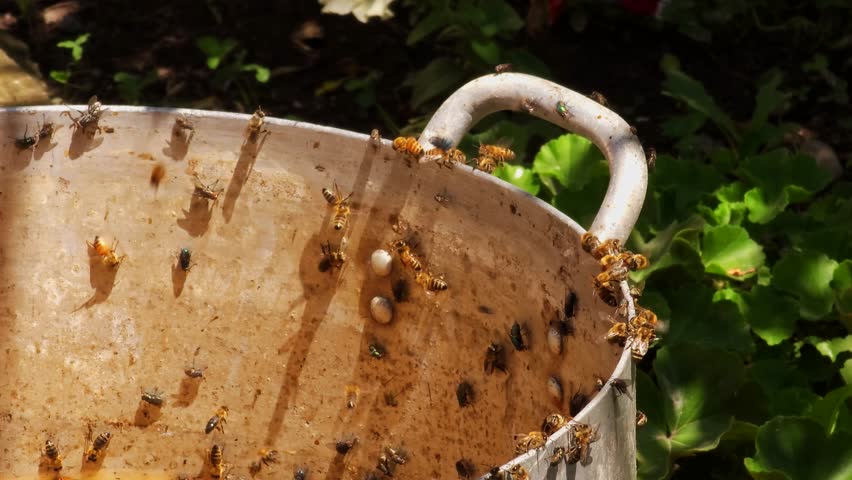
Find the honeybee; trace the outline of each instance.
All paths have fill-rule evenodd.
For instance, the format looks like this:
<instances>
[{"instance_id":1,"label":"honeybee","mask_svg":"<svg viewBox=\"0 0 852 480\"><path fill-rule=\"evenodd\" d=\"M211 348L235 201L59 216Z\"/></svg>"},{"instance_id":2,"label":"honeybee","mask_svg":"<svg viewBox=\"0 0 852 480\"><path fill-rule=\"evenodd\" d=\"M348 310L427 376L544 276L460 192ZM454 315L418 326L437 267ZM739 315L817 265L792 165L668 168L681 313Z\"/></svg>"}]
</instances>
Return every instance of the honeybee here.
<instances>
[{"instance_id":1,"label":"honeybee","mask_svg":"<svg viewBox=\"0 0 852 480\"><path fill-rule=\"evenodd\" d=\"M204 371L208 367L198 368L194 366L189 366L185 367L184 372L189 378L195 379L204 378Z\"/></svg>"},{"instance_id":2,"label":"honeybee","mask_svg":"<svg viewBox=\"0 0 852 480\"><path fill-rule=\"evenodd\" d=\"M424 152L423 148L419 143L415 137L398 137L393 140L392 148L396 151L400 152L409 157L414 159L418 159L423 156Z\"/></svg>"},{"instance_id":3,"label":"honeybee","mask_svg":"<svg viewBox=\"0 0 852 480\"><path fill-rule=\"evenodd\" d=\"M618 378L612 378L607 381L611 384L616 396L627 394L628 384L624 379ZM601 378L597 376L596 381L596 386L598 390L602 389L607 382Z\"/></svg>"},{"instance_id":4,"label":"honeybee","mask_svg":"<svg viewBox=\"0 0 852 480\"><path fill-rule=\"evenodd\" d=\"M279 459L278 456L279 454L277 450L269 449L264 448L259 451L260 456L260 460L264 465L268 466L273 463L278 463Z\"/></svg>"},{"instance_id":5,"label":"honeybee","mask_svg":"<svg viewBox=\"0 0 852 480\"><path fill-rule=\"evenodd\" d=\"M396 466L385 453L379 455L376 467L380 472L389 477L393 477L393 474Z\"/></svg>"},{"instance_id":6,"label":"honeybee","mask_svg":"<svg viewBox=\"0 0 852 480\"><path fill-rule=\"evenodd\" d=\"M152 169L150 177L150 183L152 187L157 188L165 176L166 172L165 167L161 163L157 163Z\"/></svg>"},{"instance_id":7,"label":"honeybee","mask_svg":"<svg viewBox=\"0 0 852 480\"><path fill-rule=\"evenodd\" d=\"M101 258L104 264L110 267L117 267L126 257L126 255L119 256L116 254L116 250L118 243L118 239L113 243L112 248L108 246L101 237L95 236L93 244L86 241L88 245L94 249Z\"/></svg>"},{"instance_id":8,"label":"honeybee","mask_svg":"<svg viewBox=\"0 0 852 480\"><path fill-rule=\"evenodd\" d=\"M370 142L374 149L378 149L381 145L381 141L382 141L381 135L378 129L372 129L370 135Z\"/></svg>"},{"instance_id":9,"label":"honeybee","mask_svg":"<svg viewBox=\"0 0 852 480\"><path fill-rule=\"evenodd\" d=\"M558 413L552 413L545 418L542 425L542 430L548 437L569 423L572 417L563 415Z\"/></svg>"},{"instance_id":10,"label":"honeybee","mask_svg":"<svg viewBox=\"0 0 852 480\"><path fill-rule=\"evenodd\" d=\"M28 135L28 125L25 129L25 133L23 137L15 139L15 143L16 147L20 150L31 149L35 149L39 141L39 136L37 133L33 135Z\"/></svg>"},{"instance_id":11,"label":"honeybee","mask_svg":"<svg viewBox=\"0 0 852 480\"><path fill-rule=\"evenodd\" d=\"M343 241L340 246L334 247L327 241L325 245L321 245L323 259L320 264L320 271L326 271L332 268L342 268L348 257L346 255L343 251L345 244Z\"/></svg>"},{"instance_id":12,"label":"honeybee","mask_svg":"<svg viewBox=\"0 0 852 480\"><path fill-rule=\"evenodd\" d=\"M509 162L514 160L516 156L514 152L506 146L494 145L483 145L485 144L479 146L478 152L481 157L489 157L494 159L498 166L502 166L504 162Z\"/></svg>"},{"instance_id":13,"label":"honeybee","mask_svg":"<svg viewBox=\"0 0 852 480\"><path fill-rule=\"evenodd\" d=\"M564 459L565 459L567 453L564 447L556 447L549 458L549 461L552 466L556 465Z\"/></svg>"},{"instance_id":14,"label":"honeybee","mask_svg":"<svg viewBox=\"0 0 852 480\"><path fill-rule=\"evenodd\" d=\"M321 189L323 196L329 204L329 205L335 209L335 214L332 221L335 230L339 230L343 229L347 222L351 212L349 204L350 199L353 193L351 193L344 198L338 186L335 181L333 184L333 191L326 188Z\"/></svg>"},{"instance_id":15,"label":"honeybee","mask_svg":"<svg viewBox=\"0 0 852 480\"><path fill-rule=\"evenodd\" d=\"M465 380L459 383L457 387L456 395L459 406L463 408L468 406L474 401L475 397L475 393L473 387L471 383Z\"/></svg>"},{"instance_id":16,"label":"honeybee","mask_svg":"<svg viewBox=\"0 0 852 480\"><path fill-rule=\"evenodd\" d=\"M145 402L152 405L159 407L163 405L164 399L164 394L156 388L147 389L143 388L142 393L141 399Z\"/></svg>"},{"instance_id":17,"label":"honeybee","mask_svg":"<svg viewBox=\"0 0 852 480\"><path fill-rule=\"evenodd\" d=\"M591 253L593 257L599 260L607 255L618 254L621 250L621 245L619 240L615 239L609 239L600 243L596 248L592 249Z\"/></svg>"},{"instance_id":18,"label":"honeybee","mask_svg":"<svg viewBox=\"0 0 852 480\"><path fill-rule=\"evenodd\" d=\"M465 479L469 479L475 475L476 470L474 464L470 460L466 458L462 458L457 461L455 465L457 473L459 477Z\"/></svg>"},{"instance_id":19,"label":"honeybee","mask_svg":"<svg viewBox=\"0 0 852 480\"><path fill-rule=\"evenodd\" d=\"M422 269L422 264L412 251L412 247L408 241L400 239L389 243L389 246L396 251L402 264L406 267L410 268L416 272L420 272Z\"/></svg>"},{"instance_id":20,"label":"honeybee","mask_svg":"<svg viewBox=\"0 0 852 480\"><path fill-rule=\"evenodd\" d=\"M518 351L528 350L528 346L525 339L526 328L521 326L518 322L514 322L510 329L509 333L509 337L514 348Z\"/></svg>"},{"instance_id":21,"label":"honeybee","mask_svg":"<svg viewBox=\"0 0 852 480\"><path fill-rule=\"evenodd\" d=\"M638 307L637 316L633 319L638 325L642 325L646 324L652 326L656 326L658 321L658 317L650 310L644 308Z\"/></svg>"},{"instance_id":22,"label":"honeybee","mask_svg":"<svg viewBox=\"0 0 852 480\"><path fill-rule=\"evenodd\" d=\"M271 132L263 128L265 121L265 114L260 107L258 107L248 122L245 133L246 142L253 144L257 143L262 134L264 137L268 136Z\"/></svg>"},{"instance_id":23,"label":"honeybee","mask_svg":"<svg viewBox=\"0 0 852 480\"><path fill-rule=\"evenodd\" d=\"M39 131L38 136L40 142L46 139L50 139L56 130L55 124L53 122L49 122L45 121Z\"/></svg>"},{"instance_id":24,"label":"honeybee","mask_svg":"<svg viewBox=\"0 0 852 480\"><path fill-rule=\"evenodd\" d=\"M368 349L371 356L376 359L381 359L385 356L387 352L385 347L381 344L375 341L368 345Z\"/></svg>"},{"instance_id":25,"label":"honeybee","mask_svg":"<svg viewBox=\"0 0 852 480\"><path fill-rule=\"evenodd\" d=\"M646 415L642 412L641 411L637 411L636 416L636 423L637 427L641 427L647 424L648 419Z\"/></svg>"},{"instance_id":26,"label":"honeybee","mask_svg":"<svg viewBox=\"0 0 852 480\"><path fill-rule=\"evenodd\" d=\"M474 170L478 169L484 172L489 174L493 173L497 166L497 163L495 159L490 157L479 157L473 159L474 164L473 168Z\"/></svg>"},{"instance_id":27,"label":"honeybee","mask_svg":"<svg viewBox=\"0 0 852 480\"><path fill-rule=\"evenodd\" d=\"M452 147L452 142L447 139L439 137L433 137L429 141L436 146L425 153L426 158L433 160L441 167L453 168L454 163L466 164L466 156L461 150Z\"/></svg>"},{"instance_id":28,"label":"honeybee","mask_svg":"<svg viewBox=\"0 0 852 480\"><path fill-rule=\"evenodd\" d=\"M406 463L408 457L408 453L405 449L400 447L394 448L389 446L385 446L384 451L388 458L397 464L402 465Z\"/></svg>"},{"instance_id":29,"label":"honeybee","mask_svg":"<svg viewBox=\"0 0 852 480\"><path fill-rule=\"evenodd\" d=\"M492 374L495 368L505 373L507 372L505 352L501 343L492 342L487 348L484 363L484 370L486 374Z\"/></svg>"},{"instance_id":30,"label":"honeybee","mask_svg":"<svg viewBox=\"0 0 852 480\"><path fill-rule=\"evenodd\" d=\"M426 289L427 291L432 292L444 291L448 289L448 284L443 280L442 276L435 276L430 273L422 271L418 271L415 276L415 281Z\"/></svg>"},{"instance_id":31,"label":"honeybee","mask_svg":"<svg viewBox=\"0 0 852 480\"><path fill-rule=\"evenodd\" d=\"M611 264L609 268L599 273L594 280L594 286L602 286L611 282L616 283L626 280L630 270L624 262L619 261L619 262Z\"/></svg>"},{"instance_id":32,"label":"honeybee","mask_svg":"<svg viewBox=\"0 0 852 480\"><path fill-rule=\"evenodd\" d=\"M600 436L596 428L594 430L589 424L576 423L571 426L571 431L568 437L568 454L567 461L572 464L579 462L583 465L588 465L589 461L589 456L591 449L591 444L599 439Z\"/></svg>"},{"instance_id":33,"label":"honeybee","mask_svg":"<svg viewBox=\"0 0 852 480\"><path fill-rule=\"evenodd\" d=\"M91 446L87 448L84 454L85 460L88 462L98 462L105 453L105 451L109 444L111 439L111 432L103 432L95 438Z\"/></svg>"},{"instance_id":34,"label":"honeybee","mask_svg":"<svg viewBox=\"0 0 852 480\"><path fill-rule=\"evenodd\" d=\"M193 196L204 198L206 200L213 200L214 204L218 200L218 196L225 190L222 188L216 188L220 179L216 179L212 184L206 185L201 183L196 174Z\"/></svg>"},{"instance_id":35,"label":"honeybee","mask_svg":"<svg viewBox=\"0 0 852 480\"><path fill-rule=\"evenodd\" d=\"M562 101L558 101L556 104L556 112L564 119L569 119L573 117L573 114L571 114L566 103Z\"/></svg>"},{"instance_id":36,"label":"honeybee","mask_svg":"<svg viewBox=\"0 0 852 480\"><path fill-rule=\"evenodd\" d=\"M210 477L216 479L221 478L224 474L226 465L224 462L223 454L224 448L217 444L214 444L210 450L208 459L209 461L209 473Z\"/></svg>"},{"instance_id":37,"label":"honeybee","mask_svg":"<svg viewBox=\"0 0 852 480\"><path fill-rule=\"evenodd\" d=\"M651 344L656 338L656 333L652 324L645 323L636 327L630 340L632 356L637 361L642 359L647 352Z\"/></svg>"},{"instance_id":38,"label":"honeybee","mask_svg":"<svg viewBox=\"0 0 852 480\"><path fill-rule=\"evenodd\" d=\"M340 455L345 455L357 444L358 440L357 436L352 435L348 435L335 443L335 449Z\"/></svg>"},{"instance_id":39,"label":"honeybee","mask_svg":"<svg viewBox=\"0 0 852 480\"><path fill-rule=\"evenodd\" d=\"M224 430L223 426L226 420L228 413L228 407L222 406L215 412L214 416L210 418L206 424L205 429L205 433L207 434L211 433L214 429L217 429L224 434Z\"/></svg>"},{"instance_id":40,"label":"honeybee","mask_svg":"<svg viewBox=\"0 0 852 480\"><path fill-rule=\"evenodd\" d=\"M631 271L646 269L649 264L648 260L645 256L628 251L626 251L615 255L606 255L600 259L601 266L607 266L614 264L623 263Z\"/></svg>"},{"instance_id":41,"label":"honeybee","mask_svg":"<svg viewBox=\"0 0 852 480\"><path fill-rule=\"evenodd\" d=\"M581 237L581 247L585 252L590 253L600 245L599 239L592 233L587 231Z\"/></svg>"},{"instance_id":42,"label":"honeybee","mask_svg":"<svg viewBox=\"0 0 852 480\"><path fill-rule=\"evenodd\" d=\"M498 74L506 72L512 70L513 65L510 63L503 63L505 64L500 64L496 66L495 67L495 74Z\"/></svg>"},{"instance_id":43,"label":"honeybee","mask_svg":"<svg viewBox=\"0 0 852 480\"><path fill-rule=\"evenodd\" d=\"M63 468L62 461L63 457L59 455L58 447L50 440L46 440L43 452L43 456L42 465L44 468L58 472Z\"/></svg>"},{"instance_id":44,"label":"honeybee","mask_svg":"<svg viewBox=\"0 0 852 480\"><path fill-rule=\"evenodd\" d=\"M609 329L605 337L606 340L613 343L622 343L626 340L629 335L629 327L627 323L623 322L613 322L613 326Z\"/></svg>"},{"instance_id":45,"label":"honeybee","mask_svg":"<svg viewBox=\"0 0 852 480\"><path fill-rule=\"evenodd\" d=\"M511 479L514 480L529 480L529 475L526 469L520 464L516 464L510 469Z\"/></svg>"},{"instance_id":46,"label":"honeybee","mask_svg":"<svg viewBox=\"0 0 852 480\"><path fill-rule=\"evenodd\" d=\"M545 432L535 431L525 435L516 435L517 444L516 442L515 454L519 455L533 449L537 449L543 447L547 439Z\"/></svg>"},{"instance_id":47,"label":"honeybee","mask_svg":"<svg viewBox=\"0 0 852 480\"><path fill-rule=\"evenodd\" d=\"M600 93L596 91L594 91L589 94L589 98L590 98L603 106L607 106L608 103L606 97Z\"/></svg>"},{"instance_id":48,"label":"honeybee","mask_svg":"<svg viewBox=\"0 0 852 480\"><path fill-rule=\"evenodd\" d=\"M70 111L63 111L60 115L68 116L72 121L71 127L74 132L80 129L87 133L93 134L102 130L98 124L102 115L107 111L98 100L95 94L88 101L86 113L69 107L69 109L80 114L77 118L73 117Z\"/></svg>"},{"instance_id":49,"label":"honeybee","mask_svg":"<svg viewBox=\"0 0 852 480\"><path fill-rule=\"evenodd\" d=\"M175 118L175 122L172 131L173 136L178 137L186 143L189 143L193 137L195 133L194 123L184 114L180 114Z\"/></svg>"},{"instance_id":50,"label":"honeybee","mask_svg":"<svg viewBox=\"0 0 852 480\"><path fill-rule=\"evenodd\" d=\"M346 403L348 408L353 409L356 407L358 398L360 392L360 388L356 385L346 385L345 390L346 399Z\"/></svg>"},{"instance_id":51,"label":"honeybee","mask_svg":"<svg viewBox=\"0 0 852 480\"><path fill-rule=\"evenodd\" d=\"M647 152L647 164L649 169L653 171L655 169L655 165L657 158L657 154L655 148L649 148Z\"/></svg>"},{"instance_id":52,"label":"honeybee","mask_svg":"<svg viewBox=\"0 0 852 480\"><path fill-rule=\"evenodd\" d=\"M617 283L613 282L600 283L597 276L593 281L594 293L603 301L607 304L613 307L617 307L619 303L616 294Z\"/></svg>"}]
</instances>

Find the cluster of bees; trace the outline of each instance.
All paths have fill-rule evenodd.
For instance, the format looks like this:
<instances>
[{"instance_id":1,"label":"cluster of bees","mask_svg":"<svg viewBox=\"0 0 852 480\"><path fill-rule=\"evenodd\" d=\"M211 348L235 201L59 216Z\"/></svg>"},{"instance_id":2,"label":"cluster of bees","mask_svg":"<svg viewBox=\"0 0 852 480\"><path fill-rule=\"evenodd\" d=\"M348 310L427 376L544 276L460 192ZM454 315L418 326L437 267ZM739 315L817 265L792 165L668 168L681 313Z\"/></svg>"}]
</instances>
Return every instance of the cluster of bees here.
<instances>
[{"instance_id":1,"label":"cluster of bees","mask_svg":"<svg viewBox=\"0 0 852 480\"><path fill-rule=\"evenodd\" d=\"M585 233L581 240L582 248L600 261L601 271L593 280L595 294L610 306L616 307L619 315L626 317L626 300L618 301L618 285L632 271L647 267L648 261L644 256L623 250L617 240L601 242L593 234ZM465 154L443 138L430 138L434 148L425 151L414 137L398 137L393 141L392 148L411 160L433 160L441 167L453 168L457 164L470 166L488 173L515 159L515 153L505 145L479 145L477 157L468 161ZM583 423L571 422L571 416L554 413L545 418L540 431L516 436L516 454L544 447L549 436L564 427L568 426L568 446L555 448L549 458L552 466L562 462L588 464L592 444L600 438L596 428ZM334 231L340 233L340 241L335 245L329 240L321 244L322 256L320 270L342 269L347 260L345 235L351 213L351 193L344 196L335 181L331 189L323 187L322 195L333 212L331 223ZM607 340L629 346L635 359L641 359L655 338L656 314L637 306L637 315L624 322L615 323L606 336ZM449 289L443 277L426 271L412 241L399 239L388 243L402 265L427 292L437 292ZM94 95L89 101L86 111L62 112L72 120L71 129L91 136L111 128L101 128L99 121L106 110ZM548 348L555 354L561 354L563 338L572 332L570 320L574 313L576 296L569 291L563 315L550 323L547 334ZM396 468L407 463L408 454L403 448L386 446L378 456L375 469L367 474L367 480L376 480L383 476L392 477ZM91 242L87 242L107 268L117 268L127 256L117 254L118 240L109 246L99 235ZM265 127L265 113L258 107L246 126L244 146L261 144L270 133ZM487 346L483 368L490 376L496 369L507 373L506 354L502 344L496 341ZM213 480L222 478L230 465L224 461L224 447L215 443L207 454L208 474ZM93 439L83 455L86 462L98 463L103 459L112 437L111 432L103 432ZM43 449L41 467L61 478L62 458L56 445L48 439ZM19 149L33 148L52 136L56 129L53 123L45 121L34 134L15 140ZM523 466L515 465L508 470L493 467L485 477L494 480L526 480L530 477ZM278 462L278 451L263 448L248 469L253 475ZM223 191L216 181L206 186L196 176L193 196L216 202ZM196 131L191 121L182 115L175 120L172 135L188 144ZM509 328L508 337L517 352L529 349L525 326L516 322ZM217 430L223 432L229 408L221 406L205 425L205 434ZM459 407L466 407L475 400L474 386L467 381L461 381L456 392ZM144 389L141 400L152 408L161 408L164 402L162 392ZM357 437L350 436L334 443L337 454L345 455L357 444ZM476 469L470 460L460 459L455 465L461 478L471 478ZM559 378L549 377L547 384L551 396L561 403L563 393ZM190 249L182 248L177 256L180 269L188 272L192 266ZM381 344L374 342L369 345L369 355L379 359L387 353ZM157 186L165 174L164 168L158 165L152 170L151 184ZM357 387L349 386L347 390L347 404L354 409L358 394ZM204 370L194 367L185 368L186 375L194 380L204 378ZM576 395L572 400L572 411L579 411L586 402L585 395ZM556 112L564 118L572 117L567 105L562 101L556 103ZM622 379L610 379L615 391L624 394L627 386ZM306 480L309 471L303 467L295 467L293 479ZM375 129L371 134L371 142L378 148L382 139ZM525 100L522 109L532 113L534 103ZM647 420L641 412L637 416L637 424L642 425ZM599 378L598 389L606 383Z\"/></svg>"}]
</instances>

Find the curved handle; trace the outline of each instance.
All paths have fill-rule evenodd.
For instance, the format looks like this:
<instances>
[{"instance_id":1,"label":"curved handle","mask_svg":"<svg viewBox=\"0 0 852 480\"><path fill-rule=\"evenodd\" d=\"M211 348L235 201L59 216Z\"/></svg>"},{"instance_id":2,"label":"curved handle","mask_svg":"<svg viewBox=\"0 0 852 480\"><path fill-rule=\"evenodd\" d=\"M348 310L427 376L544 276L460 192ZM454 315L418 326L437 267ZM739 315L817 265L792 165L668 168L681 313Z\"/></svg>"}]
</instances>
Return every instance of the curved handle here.
<instances>
[{"instance_id":1,"label":"curved handle","mask_svg":"<svg viewBox=\"0 0 852 480\"><path fill-rule=\"evenodd\" d=\"M600 149L608 160L611 177L605 197L590 229L602 240L613 238L625 242L639 216L646 192L648 176L645 154L637 137L631 133L629 124L612 111L585 96L542 78L520 73L502 73L483 76L467 83L447 98L430 120L419 140L424 149L435 147L429 140L437 137L450 141L455 146L470 128L485 116L503 110L523 111L588 138ZM569 111L563 118L557 110L557 102L563 102Z\"/></svg>"}]
</instances>

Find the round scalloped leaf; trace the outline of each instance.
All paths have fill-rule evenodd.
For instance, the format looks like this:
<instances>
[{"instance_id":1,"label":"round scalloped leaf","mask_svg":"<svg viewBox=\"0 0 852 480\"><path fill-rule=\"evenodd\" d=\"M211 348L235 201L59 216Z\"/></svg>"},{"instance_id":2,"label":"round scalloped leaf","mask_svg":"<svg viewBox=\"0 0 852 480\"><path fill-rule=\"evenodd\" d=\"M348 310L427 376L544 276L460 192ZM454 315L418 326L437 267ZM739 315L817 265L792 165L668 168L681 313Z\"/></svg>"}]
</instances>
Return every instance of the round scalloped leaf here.
<instances>
[{"instance_id":1,"label":"round scalloped leaf","mask_svg":"<svg viewBox=\"0 0 852 480\"><path fill-rule=\"evenodd\" d=\"M852 437L842 431L827 437L822 426L812 419L801 417L776 417L759 428L756 439L756 455L752 458L746 458L745 464L750 473L757 478L763 478L764 474L775 473L791 480L849 480L852 476Z\"/></svg>"},{"instance_id":2,"label":"round scalloped leaf","mask_svg":"<svg viewBox=\"0 0 852 480\"><path fill-rule=\"evenodd\" d=\"M809 416L820 423L827 432L833 433L840 417L844 410L849 413L850 409L846 404L848 399L852 396L852 385L846 385L830 392L821 399L813 404Z\"/></svg>"},{"instance_id":3,"label":"round scalloped leaf","mask_svg":"<svg viewBox=\"0 0 852 480\"><path fill-rule=\"evenodd\" d=\"M752 330L770 346L776 345L791 337L795 327L795 323L798 318L798 304L794 300L776 293L774 289L759 285L754 287L752 291L744 295L747 307L745 313L746 320L751 326Z\"/></svg>"},{"instance_id":4,"label":"round scalloped leaf","mask_svg":"<svg viewBox=\"0 0 852 480\"><path fill-rule=\"evenodd\" d=\"M840 263L835 271L830 285L834 292L835 296L835 302L838 312L845 315L852 313L852 260L847 259Z\"/></svg>"},{"instance_id":5,"label":"round scalloped leaf","mask_svg":"<svg viewBox=\"0 0 852 480\"><path fill-rule=\"evenodd\" d=\"M706 272L727 277L736 280L740 280L752 276L759 267L763 265L765 257L761 246L749 237L748 233L744 228L734 225L721 225L719 226L706 228L703 239L701 256Z\"/></svg>"},{"instance_id":6,"label":"round scalloped leaf","mask_svg":"<svg viewBox=\"0 0 852 480\"><path fill-rule=\"evenodd\" d=\"M494 174L498 177L508 182L532 195L537 195L541 187L539 179L531 170L521 166L510 164L506 164L502 167L497 169Z\"/></svg>"},{"instance_id":7,"label":"round scalloped leaf","mask_svg":"<svg viewBox=\"0 0 852 480\"><path fill-rule=\"evenodd\" d=\"M534 158L532 170L540 176L553 178L565 189L573 191L581 191L590 180L604 172L608 172L608 168L603 156L596 146L590 141L585 138L572 134L566 134L544 144Z\"/></svg>"},{"instance_id":8,"label":"round scalloped leaf","mask_svg":"<svg viewBox=\"0 0 852 480\"><path fill-rule=\"evenodd\" d=\"M826 316L832 309L834 302L834 293L830 285L837 267L837 262L820 253L809 251L800 252L792 251L779 260L775 265L773 271L772 285L796 296L800 302L799 312L802 317L808 320L818 320Z\"/></svg>"}]
</instances>

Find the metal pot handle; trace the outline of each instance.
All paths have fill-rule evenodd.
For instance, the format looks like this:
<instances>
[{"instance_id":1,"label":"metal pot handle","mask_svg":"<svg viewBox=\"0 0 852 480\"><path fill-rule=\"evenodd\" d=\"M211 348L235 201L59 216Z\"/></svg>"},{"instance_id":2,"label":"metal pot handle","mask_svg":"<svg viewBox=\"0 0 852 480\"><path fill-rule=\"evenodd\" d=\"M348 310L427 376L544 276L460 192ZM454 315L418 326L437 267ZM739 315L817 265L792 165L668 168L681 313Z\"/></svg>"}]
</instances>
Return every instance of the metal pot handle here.
<instances>
[{"instance_id":1,"label":"metal pot handle","mask_svg":"<svg viewBox=\"0 0 852 480\"><path fill-rule=\"evenodd\" d=\"M470 128L485 116L503 110L523 111L588 138L600 149L608 160L611 177L605 197L590 229L602 240L613 238L625 242L641 211L646 192L648 176L645 154L637 137L631 133L629 124L612 111L585 96L542 78L520 73L502 73L487 75L470 81L447 98L430 120L419 140L424 149L435 147L429 140L437 137L450 141L455 146ZM563 102L569 111L563 118L557 111L557 102ZM523 107L524 103L532 108L531 112Z\"/></svg>"}]
</instances>

